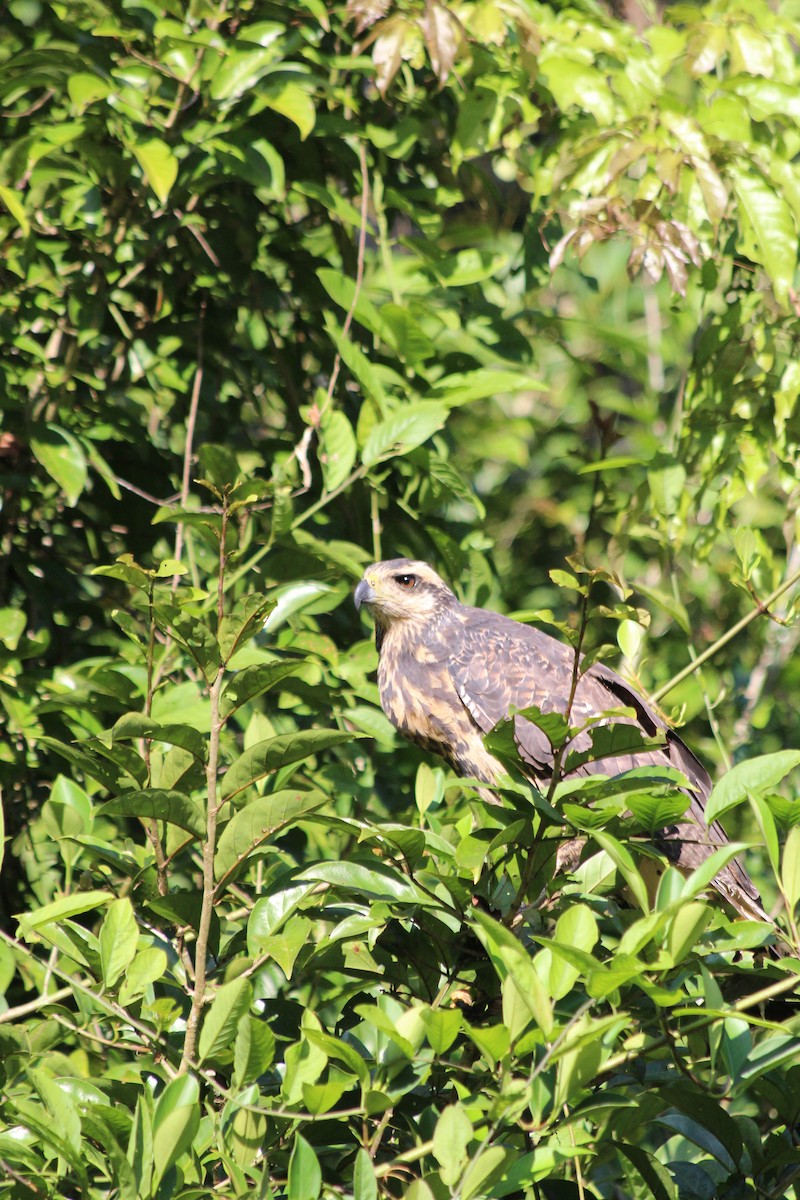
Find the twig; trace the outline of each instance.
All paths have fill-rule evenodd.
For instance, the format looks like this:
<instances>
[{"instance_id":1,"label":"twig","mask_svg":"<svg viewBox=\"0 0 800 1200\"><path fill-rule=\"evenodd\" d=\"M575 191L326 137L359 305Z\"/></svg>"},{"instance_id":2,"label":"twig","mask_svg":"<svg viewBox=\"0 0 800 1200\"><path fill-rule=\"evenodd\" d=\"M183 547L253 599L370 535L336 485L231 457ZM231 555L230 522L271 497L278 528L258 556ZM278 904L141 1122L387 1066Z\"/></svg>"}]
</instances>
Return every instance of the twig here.
<instances>
[{"instance_id":1,"label":"twig","mask_svg":"<svg viewBox=\"0 0 800 1200\"><path fill-rule=\"evenodd\" d=\"M715 642L651 695L650 702L656 704L680 683L692 674L719 650L734 638L754 620L768 611L775 601L793 586L800 581L800 570L797 570L765 599L733 626Z\"/></svg>"},{"instance_id":2,"label":"twig","mask_svg":"<svg viewBox=\"0 0 800 1200\"><path fill-rule=\"evenodd\" d=\"M71 987L64 987L53 993L40 996L23 1004L8 1009L0 1015L0 1024L14 1021L51 1004L55 1004L69 997L73 994Z\"/></svg>"},{"instance_id":3,"label":"twig","mask_svg":"<svg viewBox=\"0 0 800 1200\"><path fill-rule=\"evenodd\" d=\"M185 507L188 497L191 479L191 468L195 430L204 370L204 325L207 307L207 301L205 295L201 301L198 320L197 343L197 362L186 425L186 439L184 451L182 479L180 498L181 507ZM181 519L177 524L174 555L176 561L180 562L184 540L184 523ZM179 576L175 575L172 580L172 588L173 592L177 589Z\"/></svg>"},{"instance_id":4,"label":"twig","mask_svg":"<svg viewBox=\"0 0 800 1200\"><path fill-rule=\"evenodd\" d=\"M194 959L195 975L190 1013L187 1019L180 1073L188 1071L193 1064L201 1015L205 1001L206 977L209 939L215 899L215 885L214 862L217 841L218 801L218 770L221 734L225 723L220 710L222 688L225 677L225 667L221 663L209 691L211 712L210 723L209 754L206 770L207 788L206 834L203 845L203 882L200 914ZM227 495L223 499L220 534L217 595L217 620L219 628L224 614L224 579L227 560L226 543L228 516Z\"/></svg>"},{"instance_id":5,"label":"twig","mask_svg":"<svg viewBox=\"0 0 800 1200\"><path fill-rule=\"evenodd\" d=\"M359 142L359 160L361 175L361 207L356 270L353 297L342 327L342 337L347 337L356 309L363 281L368 217L369 191L369 176L365 145ZM314 433L319 427L326 411L332 400L334 390L341 367L341 353L337 350L322 406L313 406L310 421L293 453L299 463L303 484L303 491L309 491L312 481L311 471L308 461L308 453Z\"/></svg>"}]
</instances>

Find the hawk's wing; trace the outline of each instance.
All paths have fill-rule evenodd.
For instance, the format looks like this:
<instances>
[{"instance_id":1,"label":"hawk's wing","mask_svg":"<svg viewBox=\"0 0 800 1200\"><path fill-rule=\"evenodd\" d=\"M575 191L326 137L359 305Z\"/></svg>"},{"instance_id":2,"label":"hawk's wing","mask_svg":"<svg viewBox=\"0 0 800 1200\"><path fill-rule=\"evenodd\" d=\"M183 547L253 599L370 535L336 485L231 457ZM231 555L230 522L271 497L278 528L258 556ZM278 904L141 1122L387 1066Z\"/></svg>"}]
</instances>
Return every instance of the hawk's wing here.
<instances>
[{"instance_id":1,"label":"hawk's wing","mask_svg":"<svg viewBox=\"0 0 800 1200\"><path fill-rule=\"evenodd\" d=\"M535 706L543 712L564 713L573 682L574 650L538 630L485 610L466 609L448 654L449 670L460 699L484 734L515 710ZM576 726L607 711L622 707L634 709L635 717L618 717L613 721L637 725L647 737L663 731L665 746L607 757L578 768L578 773L618 774L637 766L674 766L686 776L692 789L688 814L681 823L664 830L656 842L669 859L688 872L700 865L713 851L729 841L720 824L705 825L704 804L711 789L711 779L702 764L644 700L620 676L602 664L594 664L578 681L570 716L571 725ZM534 783L545 784L552 775L553 751L544 732L528 720L515 718L515 738L521 759L529 766ZM734 861L714 880L721 892L744 914L764 920L757 890L739 863ZM570 748L581 752L591 748L590 736L585 731L575 738Z\"/></svg>"}]
</instances>

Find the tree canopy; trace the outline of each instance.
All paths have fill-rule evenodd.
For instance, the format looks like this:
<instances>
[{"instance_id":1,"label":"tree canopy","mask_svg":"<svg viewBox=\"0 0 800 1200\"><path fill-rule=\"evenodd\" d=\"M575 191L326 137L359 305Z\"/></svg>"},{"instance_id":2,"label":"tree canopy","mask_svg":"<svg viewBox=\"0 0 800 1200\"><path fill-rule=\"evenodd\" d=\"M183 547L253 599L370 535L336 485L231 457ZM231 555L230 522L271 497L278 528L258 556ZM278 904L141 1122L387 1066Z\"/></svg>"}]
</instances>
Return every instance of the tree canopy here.
<instances>
[{"instance_id":1,"label":"tree canopy","mask_svg":"<svg viewBox=\"0 0 800 1200\"><path fill-rule=\"evenodd\" d=\"M800 91L795 0L721 0L670 7L527 0L295 0L8 0L0 40L0 487L0 775L6 831L0 888L0 1192L11 1197L375 1199L652 1197L663 1200L796 1196L800 1034L796 1014L800 838L791 773L800 763L798 632ZM539 622L591 657L604 657L658 703L717 779L708 810L725 821L782 932L784 957L770 955L771 926L733 919L705 894L727 851L687 879L668 869L655 895L643 881L652 833L681 814L688 797L662 778L562 782L544 798L517 778L506 728L490 735L509 762L509 787L496 807L397 736L378 706L372 633L349 601L366 563L400 554L431 561L464 600ZM574 872L553 875L553 851L564 832L587 840Z\"/></svg>"}]
</instances>

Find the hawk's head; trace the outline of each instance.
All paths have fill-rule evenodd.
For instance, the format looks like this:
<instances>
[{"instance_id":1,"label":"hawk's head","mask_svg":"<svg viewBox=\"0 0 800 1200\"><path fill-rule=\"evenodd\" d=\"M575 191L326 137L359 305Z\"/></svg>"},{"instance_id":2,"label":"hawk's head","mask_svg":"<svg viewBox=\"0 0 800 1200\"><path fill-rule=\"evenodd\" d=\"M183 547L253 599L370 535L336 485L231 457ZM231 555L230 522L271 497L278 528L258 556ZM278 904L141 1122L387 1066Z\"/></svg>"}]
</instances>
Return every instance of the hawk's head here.
<instances>
[{"instance_id":1,"label":"hawk's head","mask_svg":"<svg viewBox=\"0 0 800 1200\"><path fill-rule=\"evenodd\" d=\"M453 603L456 597L443 581L429 565L420 561L401 558L375 563L366 568L364 577L355 590L354 597L356 608L366 605L371 609L378 625L384 629L398 621L426 622L445 604Z\"/></svg>"}]
</instances>

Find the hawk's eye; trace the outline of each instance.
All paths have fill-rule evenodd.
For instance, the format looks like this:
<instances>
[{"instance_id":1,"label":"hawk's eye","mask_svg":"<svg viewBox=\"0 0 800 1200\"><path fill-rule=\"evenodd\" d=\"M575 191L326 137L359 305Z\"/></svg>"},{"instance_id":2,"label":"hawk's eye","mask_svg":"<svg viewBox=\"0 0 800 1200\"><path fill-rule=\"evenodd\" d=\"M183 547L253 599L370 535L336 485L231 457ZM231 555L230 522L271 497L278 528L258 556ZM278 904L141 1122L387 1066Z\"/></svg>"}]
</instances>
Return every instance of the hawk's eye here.
<instances>
[{"instance_id":1,"label":"hawk's eye","mask_svg":"<svg viewBox=\"0 0 800 1200\"><path fill-rule=\"evenodd\" d=\"M396 582L403 588L409 591L417 585L417 576L412 574L401 574L394 577Z\"/></svg>"}]
</instances>

